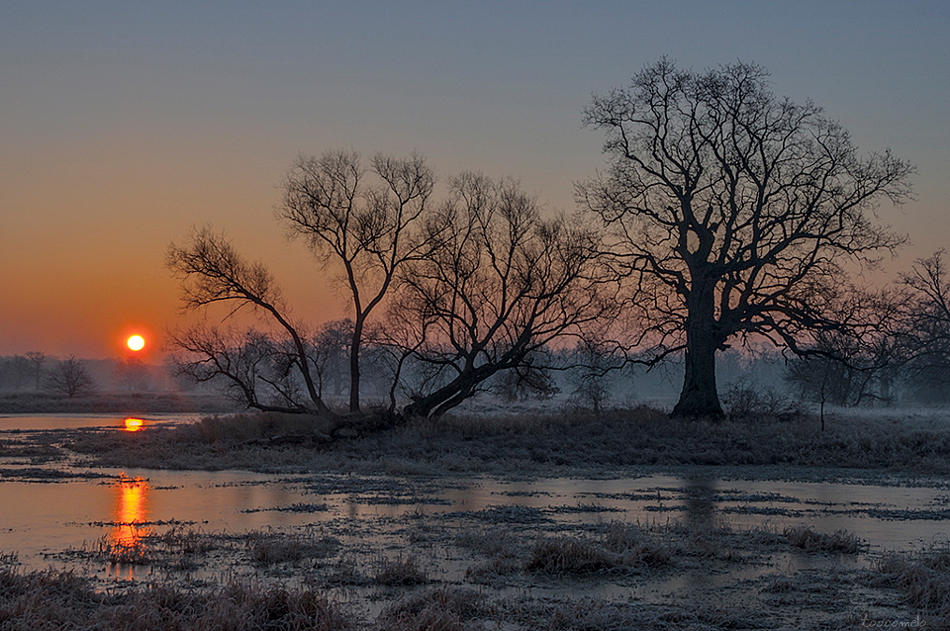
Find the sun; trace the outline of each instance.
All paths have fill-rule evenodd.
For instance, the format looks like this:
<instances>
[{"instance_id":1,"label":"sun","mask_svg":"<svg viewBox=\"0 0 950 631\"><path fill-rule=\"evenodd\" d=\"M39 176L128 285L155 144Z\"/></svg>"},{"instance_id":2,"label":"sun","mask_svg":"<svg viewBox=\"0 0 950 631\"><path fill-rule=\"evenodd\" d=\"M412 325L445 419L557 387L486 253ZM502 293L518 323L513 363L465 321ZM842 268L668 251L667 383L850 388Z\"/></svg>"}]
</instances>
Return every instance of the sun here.
<instances>
[{"instance_id":1,"label":"sun","mask_svg":"<svg viewBox=\"0 0 950 631\"><path fill-rule=\"evenodd\" d=\"M126 344L129 349L133 351L139 351L143 349L145 345L145 339L140 335L132 335L126 340Z\"/></svg>"}]
</instances>

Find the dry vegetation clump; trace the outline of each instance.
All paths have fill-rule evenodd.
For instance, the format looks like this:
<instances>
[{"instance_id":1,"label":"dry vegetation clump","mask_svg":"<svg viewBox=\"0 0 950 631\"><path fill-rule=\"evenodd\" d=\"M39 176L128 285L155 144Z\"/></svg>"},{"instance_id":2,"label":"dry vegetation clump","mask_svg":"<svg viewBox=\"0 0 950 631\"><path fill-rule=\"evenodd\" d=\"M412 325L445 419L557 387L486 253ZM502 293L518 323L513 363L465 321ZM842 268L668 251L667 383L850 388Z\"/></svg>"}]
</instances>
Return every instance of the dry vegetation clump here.
<instances>
[{"instance_id":1,"label":"dry vegetation clump","mask_svg":"<svg viewBox=\"0 0 950 631\"><path fill-rule=\"evenodd\" d=\"M317 538L301 535L265 532L255 532L247 533L245 544L252 562L261 566L270 566L282 563L296 563L306 559L321 559L333 556L338 550L340 546L340 541L332 537L323 537Z\"/></svg>"},{"instance_id":2,"label":"dry vegetation clump","mask_svg":"<svg viewBox=\"0 0 950 631\"><path fill-rule=\"evenodd\" d=\"M537 542L529 553L524 569L528 571L535 571L553 575L590 573L613 569L622 565L623 561L621 556L611 552L592 542L564 536L544 538Z\"/></svg>"},{"instance_id":3,"label":"dry vegetation clump","mask_svg":"<svg viewBox=\"0 0 950 631\"><path fill-rule=\"evenodd\" d=\"M416 557L399 555L393 558L383 557L379 562L372 580L376 585L387 586L409 586L425 584L429 581L428 575Z\"/></svg>"},{"instance_id":4,"label":"dry vegetation clump","mask_svg":"<svg viewBox=\"0 0 950 631\"><path fill-rule=\"evenodd\" d=\"M950 624L950 548L943 547L927 550L914 555L893 554L883 557L876 568L879 574L871 582L876 585L896 588L904 594L906 604L932 615L940 615Z\"/></svg>"},{"instance_id":5,"label":"dry vegetation clump","mask_svg":"<svg viewBox=\"0 0 950 631\"><path fill-rule=\"evenodd\" d=\"M265 412L263 413L247 413L224 416L211 416L200 419L197 423L180 427L181 432L194 432L197 438L212 444L219 443L238 443L281 436L324 436L330 427L326 420L314 415Z\"/></svg>"},{"instance_id":6,"label":"dry vegetation clump","mask_svg":"<svg viewBox=\"0 0 950 631\"><path fill-rule=\"evenodd\" d=\"M799 526L799 527L784 528L783 535L791 545L809 552L833 552L853 554L859 552L862 546L862 540L846 530L840 529L831 534L820 533L809 527Z\"/></svg>"},{"instance_id":7,"label":"dry vegetation clump","mask_svg":"<svg viewBox=\"0 0 950 631\"><path fill-rule=\"evenodd\" d=\"M608 524L607 531L603 538L603 545L609 550L619 555L622 560L622 565L629 567L639 567L643 566L656 567L672 565L674 552L667 545L663 545L651 540L639 526L622 522L612 522Z\"/></svg>"},{"instance_id":8,"label":"dry vegetation clump","mask_svg":"<svg viewBox=\"0 0 950 631\"><path fill-rule=\"evenodd\" d=\"M203 530L192 528L188 526L177 524L164 533L152 533L145 538L150 545L161 544L170 554L191 555L198 555L207 553L219 546L220 534L203 532Z\"/></svg>"},{"instance_id":9,"label":"dry vegetation clump","mask_svg":"<svg viewBox=\"0 0 950 631\"><path fill-rule=\"evenodd\" d=\"M481 531L470 531L460 534L456 539L456 545L489 557L486 561L477 562L467 568L465 574L465 579L477 584L496 586L503 585L506 577L520 572L524 564L522 557L522 543L509 532L504 530L493 529L489 532Z\"/></svg>"},{"instance_id":10,"label":"dry vegetation clump","mask_svg":"<svg viewBox=\"0 0 950 631\"><path fill-rule=\"evenodd\" d=\"M349 631L361 628L358 620L341 606L329 600L321 593L305 589L295 590L243 582L232 582L208 592L184 590L166 586L133 589L115 593L96 592L88 580L67 572L44 571L24 572L0 568L0 627L6 631L35 631L69 629L88 631L189 631L195 629L230 631L274 630Z\"/></svg>"},{"instance_id":11,"label":"dry vegetation clump","mask_svg":"<svg viewBox=\"0 0 950 631\"><path fill-rule=\"evenodd\" d=\"M428 589L405 596L384 609L377 620L377 628L389 631L463 631L470 627L469 623L491 613L492 609L487 605L485 596L470 589L446 586Z\"/></svg>"}]
</instances>

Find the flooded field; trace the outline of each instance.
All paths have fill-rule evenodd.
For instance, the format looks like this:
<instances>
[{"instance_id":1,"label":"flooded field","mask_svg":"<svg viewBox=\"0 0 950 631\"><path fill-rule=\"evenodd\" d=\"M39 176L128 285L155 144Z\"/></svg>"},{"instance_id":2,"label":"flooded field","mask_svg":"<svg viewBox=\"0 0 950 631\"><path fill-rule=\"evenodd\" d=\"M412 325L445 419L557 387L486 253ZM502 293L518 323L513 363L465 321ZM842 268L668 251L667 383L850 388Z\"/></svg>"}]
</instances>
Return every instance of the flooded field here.
<instances>
[{"instance_id":1,"label":"flooded field","mask_svg":"<svg viewBox=\"0 0 950 631\"><path fill-rule=\"evenodd\" d=\"M723 628L754 627L755 612L765 607L771 620L766 628L780 628L798 615L817 624L828 617L855 622L864 614L891 621L919 613L898 591L877 589L874 577L889 557L947 550L950 540L950 492L946 484L885 484L787 481L725 475L723 468L694 466L625 477L575 477L432 475L299 474L91 467L72 460L0 456L0 561L25 571L50 567L73 570L93 578L104 589L156 584L213 585L236 579L319 589L371 618L423 589L469 589L501 606L594 602L622 608L636 603L653 608L732 612L720 621ZM177 422L171 418L0 417L0 439L48 445L57 431L80 427L103 432L140 432ZM720 628L706 617L701 628Z\"/></svg>"}]
</instances>

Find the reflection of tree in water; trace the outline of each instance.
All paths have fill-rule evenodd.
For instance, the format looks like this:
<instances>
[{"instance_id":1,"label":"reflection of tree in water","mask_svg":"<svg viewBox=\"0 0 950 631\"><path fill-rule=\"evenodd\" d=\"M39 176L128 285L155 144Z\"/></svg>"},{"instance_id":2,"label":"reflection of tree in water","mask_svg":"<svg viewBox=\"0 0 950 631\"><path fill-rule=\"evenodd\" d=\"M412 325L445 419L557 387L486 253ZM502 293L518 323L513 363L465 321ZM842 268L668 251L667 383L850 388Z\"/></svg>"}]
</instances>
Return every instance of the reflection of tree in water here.
<instances>
[{"instance_id":1,"label":"reflection of tree in water","mask_svg":"<svg viewBox=\"0 0 950 631\"><path fill-rule=\"evenodd\" d=\"M706 533L715 527L714 521L715 509L715 492L714 483L711 477L701 474L694 474L684 478L684 491L686 496L685 507L685 517L687 525L690 529L699 533Z\"/></svg>"},{"instance_id":2,"label":"reflection of tree in water","mask_svg":"<svg viewBox=\"0 0 950 631\"><path fill-rule=\"evenodd\" d=\"M113 522L114 526L109 535L111 561L117 565L140 563L146 552L143 538L150 534L150 529L142 526L147 520L148 511L147 502L148 483L144 478L138 477L133 478L122 474L116 485L116 501ZM129 578L134 578L130 569Z\"/></svg>"},{"instance_id":3,"label":"reflection of tree in water","mask_svg":"<svg viewBox=\"0 0 950 631\"><path fill-rule=\"evenodd\" d=\"M685 525L690 535L691 545L696 547L696 552L700 554L715 553L715 521L716 509L715 502L716 492L714 479L704 473L695 473L683 478L683 490L685 495L684 514ZM683 585L686 592L698 596L709 587L710 575L701 569L697 572L688 572L684 578Z\"/></svg>"}]
</instances>

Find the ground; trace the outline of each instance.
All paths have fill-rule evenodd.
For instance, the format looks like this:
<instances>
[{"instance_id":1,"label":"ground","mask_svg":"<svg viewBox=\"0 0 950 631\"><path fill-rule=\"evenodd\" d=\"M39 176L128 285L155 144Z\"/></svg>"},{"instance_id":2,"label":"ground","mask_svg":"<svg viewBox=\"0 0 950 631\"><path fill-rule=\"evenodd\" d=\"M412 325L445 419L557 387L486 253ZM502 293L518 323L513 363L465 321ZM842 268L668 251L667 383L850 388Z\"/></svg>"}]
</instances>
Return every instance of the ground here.
<instances>
[{"instance_id":1,"label":"ground","mask_svg":"<svg viewBox=\"0 0 950 631\"><path fill-rule=\"evenodd\" d=\"M572 478L620 480L659 474L741 480L810 480L942 489L950 488L950 431L941 413L923 410L836 417L822 433L814 419L733 419L722 422L672 421L656 410L641 408L595 416L577 413L457 416L329 443L320 439L320 420L262 415L213 417L185 426L133 433L87 429L2 437L0 454L13 464L0 472L11 481L70 475L113 475L107 467L256 470L288 476L315 499L259 508L263 511L294 511L308 517L300 525L238 533L208 530L195 523L140 524L144 536L129 546L108 537L61 553L75 573L36 572L16 565L16 554L7 552L0 575L0 628L74 627L91 628L538 629L773 629L950 626L950 551L945 544L898 552L874 551L852 532L823 532L806 524L790 528L737 525L728 514L706 510L725 501L721 492L656 488L658 506L679 492L692 508L634 522L618 518L606 492L572 504L549 502L538 488L543 480ZM449 491L472 479L513 482L503 504L458 511L440 506ZM747 495L738 504L751 514L786 504ZM375 517L356 519L333 509L338 506L377 506ZM132 567L141 580L116 584L103 576ZM260 439L275 436L311 436L293 445L267 445ZM946 518L938 507L929 518Z\"/></svg>"}]
</instances>

